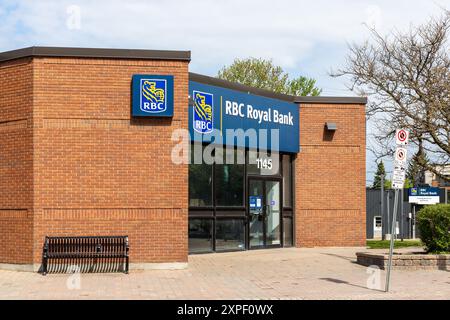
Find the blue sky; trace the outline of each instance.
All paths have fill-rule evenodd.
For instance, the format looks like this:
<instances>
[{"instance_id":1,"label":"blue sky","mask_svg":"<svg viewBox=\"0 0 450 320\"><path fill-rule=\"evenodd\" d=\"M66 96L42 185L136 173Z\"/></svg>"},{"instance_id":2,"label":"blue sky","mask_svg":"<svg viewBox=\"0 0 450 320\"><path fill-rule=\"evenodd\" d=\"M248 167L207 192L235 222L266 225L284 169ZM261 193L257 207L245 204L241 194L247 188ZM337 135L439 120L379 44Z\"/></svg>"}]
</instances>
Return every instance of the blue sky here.
<instances>
[{"instance_id":1,"label":"blue sky","mask_svg":"<svg viewBox=\"0 0 450 320\"><path fill-rule=\"evenodd\" d=\"M0 0L0 52L33 45L54 46L131 48L192 50L191 71L214 76L222 66L230 64L235 58L256 57L270 58L283 67L293 76L304 75L317 79L318 86L323 88L323 95L337 95L350 96L354 94L346 89L346 80L329 78L329 71L344 65L348 43L364 41L369 35L365 24L376 27L382 34L396 28L404 31L412 24L423 23L432 16L440 13L442 7L450 8L449 0L344 0L281 0L275 1L253 0L178 0L156 1L150 0L110 1L96 0L63 1L45 0L34 1L28 0ZM369 181L374 172L373 157L368 153L367 164ZM372 128L369 122L368 131L370 136Z\"/></svg>"}]
</instances>

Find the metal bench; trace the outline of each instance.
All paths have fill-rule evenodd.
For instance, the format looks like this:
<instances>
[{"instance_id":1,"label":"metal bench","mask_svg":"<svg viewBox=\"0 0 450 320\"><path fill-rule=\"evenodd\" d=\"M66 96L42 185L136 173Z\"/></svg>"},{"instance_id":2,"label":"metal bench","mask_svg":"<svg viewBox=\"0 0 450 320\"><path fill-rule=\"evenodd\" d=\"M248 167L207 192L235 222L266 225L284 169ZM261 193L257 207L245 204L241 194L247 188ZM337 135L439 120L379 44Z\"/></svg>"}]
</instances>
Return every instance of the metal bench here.
<instances>
[{"instance_id":1,"label":"metal bench","mask_svg":"<svg viewBox=\"0 0 450 320\"><path fill-rule=\"evenodd\" d=\"M128 273L129 269L129 253L128 236L101 236L67 237L50 237L46 236L44 244L42 262L42 274L53 273L63 273L74 272L89 273L112 272L121 272Z\"/></svg>"}]
</instances>

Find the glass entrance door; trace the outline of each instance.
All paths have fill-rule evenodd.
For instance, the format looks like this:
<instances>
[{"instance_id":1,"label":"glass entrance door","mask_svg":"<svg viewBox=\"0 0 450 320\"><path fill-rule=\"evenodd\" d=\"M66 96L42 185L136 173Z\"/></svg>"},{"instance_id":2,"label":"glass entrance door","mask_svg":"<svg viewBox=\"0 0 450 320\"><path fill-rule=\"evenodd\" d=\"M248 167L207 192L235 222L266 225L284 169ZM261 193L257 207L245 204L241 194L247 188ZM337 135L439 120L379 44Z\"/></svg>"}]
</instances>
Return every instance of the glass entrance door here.
<instances>
[{"instance_id":1,"label":"glass entrance door","mask_svg":"<svg viewBox=\"0 0 450 320\"><path fill-rule=\"evenodd\" d=\"M280 181L272 181L268 180L270 181L265 181L266 210L265 215L265 230L266 246L281 246L281 229L280 191Z\"/></svg>"},{"instance_id":2,"label":"glass entrance door","mask_svg":"<svg viewBox=\"0 0 450 320\"><path fill-rule=\"evenodd\" d=\"M264 180L249 179L249 206L248 220L249 248L256 248L265 246L264 245Z\"/></svg>"},{"instance_id":3,"label":"glass entrance door","mask_svg":"<svg viewBox=\"0 0 450 320\"><path fill-rule=\"evenodd\" d=\"M250 249L269 247L276 247L281 246L281 199L280 180L257 178L249 178L248 201L248 235Z\"/></svg>"}]
</instances>

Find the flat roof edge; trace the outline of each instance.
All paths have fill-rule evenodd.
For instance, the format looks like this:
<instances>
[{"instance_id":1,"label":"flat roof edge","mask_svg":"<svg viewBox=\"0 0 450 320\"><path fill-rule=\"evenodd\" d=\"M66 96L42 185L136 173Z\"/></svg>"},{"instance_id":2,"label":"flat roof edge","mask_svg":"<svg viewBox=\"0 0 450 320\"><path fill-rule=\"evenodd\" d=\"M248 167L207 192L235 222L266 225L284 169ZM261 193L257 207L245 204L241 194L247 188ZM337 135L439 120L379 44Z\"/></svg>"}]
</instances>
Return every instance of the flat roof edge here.
<instances>
[{"instance_id":1,"label":"flat roof edge","mask_svg":"<svg viewBox=\"0 0 450 320\"><path fill-rule=\"evenodd\" d=\"M256 88L234 82L213 77L190 72L188 80L201 83L230 89L266 97L285 101L300 104L350 104L367 105L367 97L335 97L319 96L315 97L307 96L293 96L285 94L276 93L268 90Z\"/></svg>"},{"instance_id":2,"label":"flat roof edge","mask_svg":"<svg viewBox=\"0 0 450 320\"><path fill-rule=\"evenodd\" d=\"M152 50L138 49L122 49L100 48L89 48L67 47L48 47L34 46L0 53L0 62L28 57L62 57L85 58L127 59L158 60L174 60L191 61L191 51Z\"/></svg>"},{"instance_id":3,"label":"flat roof edge","mask_svg":"<svg viewBox=\"0 0 450 320\"><path fill-rule=\"evenodd\" d=\"M280 100L286 101L294 103L294 96L273 92L269 90L261 89L253 87L230 81L208 76L189 72L189 80L192 81L201 83L225 88L257 95Z\"/></svg>"},{"instance_id":4,"label":"flat roof edge","mask_svg":"<svg viewBox=\"0 0 450 320\"><path fill-rule=\"evenodd\" d=\"M368 97L344 97L322 96L318 96L314 97L306 96L300 96L295 98L295 102L297 103L310 104L351 104L366 105L368 101Z\"/></svg>"}]
</instances>

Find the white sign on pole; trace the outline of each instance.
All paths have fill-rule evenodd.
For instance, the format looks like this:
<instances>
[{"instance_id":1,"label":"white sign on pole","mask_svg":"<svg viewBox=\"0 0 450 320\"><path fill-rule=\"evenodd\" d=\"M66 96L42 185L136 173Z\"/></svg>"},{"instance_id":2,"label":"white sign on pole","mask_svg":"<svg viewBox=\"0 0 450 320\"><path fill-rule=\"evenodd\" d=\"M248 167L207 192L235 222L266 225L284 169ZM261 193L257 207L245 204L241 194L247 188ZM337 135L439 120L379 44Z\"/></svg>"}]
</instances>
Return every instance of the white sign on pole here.
<instances>
[{"instance_id":1,"label":"white sign on pole","mask_svg":"<svg viewBox=\"0 0 450 320\"><path fill-rule=\"evenodd\" d=\"M406 163L401 161L394 161L394 168L393 166L394 170L396 170L405 171L406 169Z\"/></svg>"},{"instance_id":2,"label":"white sign on pole","mask_svg":"<svg viewBox=\"0 0 450 320\"><path fill-rule=\"evenodd\" d=\"M409 203L413 203L421 205L426 205L439 204L440 202L440 198L438 195L437 197L433 196L420 196L414 197L410 196L409 199Z\"/></svg>"},{"instance_id":3,"label":"white sign on pole","mask_svg":"<svg viewBox=\"0 0 450 320\"><path fill-rule=\"evenodd\" d=\"M408 143L409 137L409 133L407 130L403 129L397 129L396 132L396 144L399 145L407 145Z\"/></svg>"},{"instance_id":4,"label":"white sign on pole","mask_svg":"<svg viewBox=\"0 0 450 320\"><path fill-rule=\"evenodd\" d=\"M404 188L405 176L406 176L404 172L398 171L394 171L392 181L392 188L395 189L402 189Z\"/></svg>"},{"instance_id":5,"label":"white sign on pole","mask_svg":"<svg viewBox=\"0 0 450 320\"><path fill-rule=\"evenodd\" d=\"M396 132L396 141L397 147L395 152L394 161L394 167L392 179L392 187L395 189L403 189L406 176L406 171L407 149L404 147L408 144L409 136L409 132L404 129L397 129Z\"/></svg>"},{"instance_id":6,"label":"white sign on pole","mask_svg":"<svg viewBox=\"0 0 450 320\"><path fill-rule=\"evenodd\" d=\"M401 147L397 147L395 154L394 165L393 169L392 184L393 189L402 189L404 188L404 184L406 177L406 165L407 153L407 149Z\"/></svg>"},{"instance_id":7,"label":"white sign on pole","mask_svg":"<svg viewBox=\"0 0 450 320\"><path fill-rule=\"evenodd\" d=\"M405 172L403 171L398 170L394 170L392 181L392 185L393 189L403 189L406 176Z\"/></svg>"}]
</instances>

